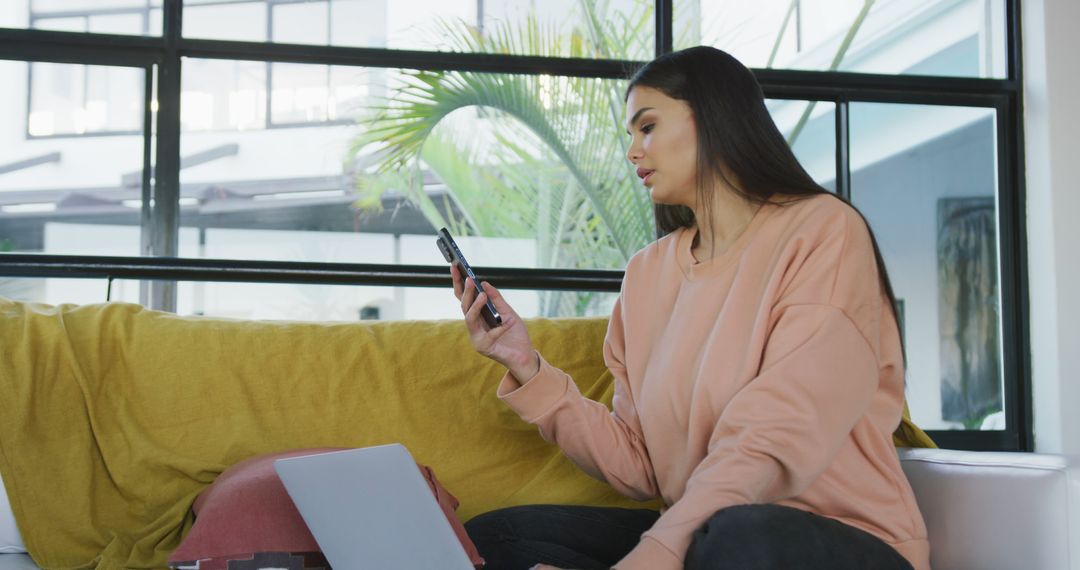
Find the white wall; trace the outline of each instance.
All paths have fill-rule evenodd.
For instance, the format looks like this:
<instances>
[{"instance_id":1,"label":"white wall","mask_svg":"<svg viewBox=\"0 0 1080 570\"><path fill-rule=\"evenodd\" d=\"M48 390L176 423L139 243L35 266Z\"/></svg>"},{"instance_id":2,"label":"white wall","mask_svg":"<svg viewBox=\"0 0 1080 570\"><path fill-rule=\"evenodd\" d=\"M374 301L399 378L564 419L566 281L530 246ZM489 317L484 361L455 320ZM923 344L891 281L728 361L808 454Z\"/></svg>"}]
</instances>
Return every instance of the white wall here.
<instances>
[{"instance_id":1,"label":"white wall","mask_svg":"<svg viewBox=\"0 0 1080 570\"><path fill-rule=\"evenodd\" d=\"M1080 115L1076 95L1080 90L1080 80L1076 60L1080 45L1076 30L1080 23L1080 4L1073 0L1027 0L1022 5L1025 88L1026 189L1027 195L1031 346L1034 405L1034 426L1036 449L1043 452L1080 453L1080 281L1077 248L1080 244L1080 162Z\"/></svg>"}]
</instances>

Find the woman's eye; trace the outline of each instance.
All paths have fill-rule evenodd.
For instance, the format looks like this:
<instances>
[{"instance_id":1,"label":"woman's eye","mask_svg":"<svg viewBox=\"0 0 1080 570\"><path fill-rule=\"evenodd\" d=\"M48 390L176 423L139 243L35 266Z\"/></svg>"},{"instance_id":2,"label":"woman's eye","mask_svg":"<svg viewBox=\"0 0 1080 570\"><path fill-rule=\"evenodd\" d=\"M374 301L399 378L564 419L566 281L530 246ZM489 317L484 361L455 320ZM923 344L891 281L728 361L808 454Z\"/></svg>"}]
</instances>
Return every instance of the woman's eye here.
<instances>
[{"instance_id":1,"label":"woman's eye","mask_svg":"<svg viewBox=\"0 0 1080 570\"><path fill-rule=\"evenodd\" d=\"M653 129L654 128L654 124L646 124L641 127L641 132L645 134L649 134Z\"/></svg>"}]
</instances>

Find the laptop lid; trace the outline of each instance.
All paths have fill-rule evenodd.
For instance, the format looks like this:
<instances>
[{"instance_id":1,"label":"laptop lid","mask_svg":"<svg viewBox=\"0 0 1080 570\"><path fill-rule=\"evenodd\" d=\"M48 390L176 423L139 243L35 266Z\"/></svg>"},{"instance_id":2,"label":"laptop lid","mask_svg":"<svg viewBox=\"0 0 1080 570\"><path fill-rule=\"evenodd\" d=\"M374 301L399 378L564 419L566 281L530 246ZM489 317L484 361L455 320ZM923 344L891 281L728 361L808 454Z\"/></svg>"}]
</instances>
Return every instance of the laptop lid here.
<instances>
[{"instance_id":1,"label":"laptop lid","mask_svg":"<svg viewBox=\"0 0 1080 570\"><path fill-rule=\"evenodd\" d=\"M421 568L437 568L449 570L474 570L471 562L411 455L401 444L379 446L280 459L275 461L275 467L286 489L332 567L344 570L415 570Z\"/></svg>"}]
</instances>

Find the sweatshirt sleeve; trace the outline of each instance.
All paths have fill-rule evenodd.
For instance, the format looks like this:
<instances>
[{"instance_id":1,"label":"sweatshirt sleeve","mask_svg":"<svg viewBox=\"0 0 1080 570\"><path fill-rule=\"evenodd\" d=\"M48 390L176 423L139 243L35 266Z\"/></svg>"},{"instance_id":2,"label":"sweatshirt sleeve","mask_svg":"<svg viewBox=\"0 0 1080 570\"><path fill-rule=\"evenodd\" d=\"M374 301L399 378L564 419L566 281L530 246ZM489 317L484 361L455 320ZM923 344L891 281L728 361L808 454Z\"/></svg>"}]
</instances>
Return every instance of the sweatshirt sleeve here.
<instances>
[{"instance_id":1,"label":"sweatshirt sleeve","mask_svg":"<svg viewBox=\"0 0 1080 570\"><path fill-rule=\"evenodd\" d=\"M616 301L604 346L605 360L615 379L613 409L583 396L570 376L550 364L541 355L539 372L520 386L507 374L499 385L498 396L527 422L537 425L543 438L558 445L569 459L590 476L607 482L624 495L639 500L649 500L660 494L629 389L626 370L623 364L623 334L620 302Z\"/></svg>"},{"instance_id":2,"label":"sweatshirt sleeve","mask_svg":"<svg viewBox=\"0 0 1080 570\"><path fill-rule=\"evenodd\" d=\"M684 493L643 536L638 546L614 567L619 570L679 569L695 533L717 510L734 505L770 503L800 495L832 462L860 418L865 414L879 385L879 359L877 342L863 333L879 323L883 299L878 283L872 247L864 225L849 218L818 239L807 241L789 260L792 271L780 277L785 286L780 289L770 319L773 324L767 340L758 374L730 400L721 413L710 437L706 455L690 475Z\"/></svg>"}]
</instances>

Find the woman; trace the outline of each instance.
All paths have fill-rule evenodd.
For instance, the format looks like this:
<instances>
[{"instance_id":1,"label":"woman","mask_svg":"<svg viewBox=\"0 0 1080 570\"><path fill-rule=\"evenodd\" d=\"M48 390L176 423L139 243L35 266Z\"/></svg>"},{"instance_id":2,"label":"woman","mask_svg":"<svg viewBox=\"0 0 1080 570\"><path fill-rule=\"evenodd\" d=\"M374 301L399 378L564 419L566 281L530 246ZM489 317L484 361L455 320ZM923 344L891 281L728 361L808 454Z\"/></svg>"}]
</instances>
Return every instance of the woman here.
<instances>
[{"instance_id":1,"label":"woman","mask_svg":"<svg viewBox=\"0 0 1080 570\"><path fill-rule=\"evenodd\" d=\"M616 381L612 410L582 396L571 379L533 349L525 325L496 289L486 282L480 295L452 269L454 285L475 350L508 368L497 395L588 473L636 499L663 498L663 514L647 510L559 506L523 506L477 516L465 526L491 569L545 568L641 570L727 568L929 569L929 551L925 526L891 441L903 409L904 359L888 276L868 226L853 207L821 188L802 169L772 121L754 75L731 56L713 48L697 47L660 57L636 72L626 93L626 127L631 139L628 156L655 204L659 238L630 259L605 339L604 358ZM506 319L494 330L484 325L479 311L489 296Z\"/></svg>"}]
</instances>

